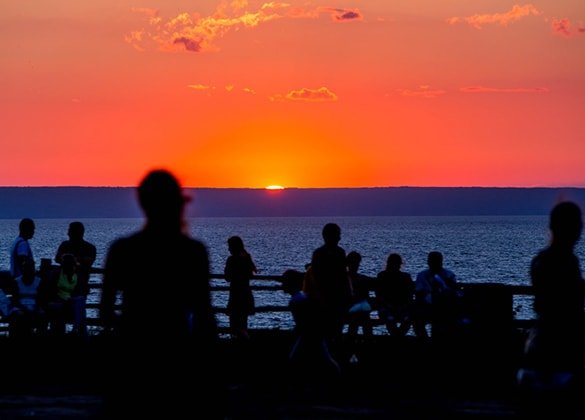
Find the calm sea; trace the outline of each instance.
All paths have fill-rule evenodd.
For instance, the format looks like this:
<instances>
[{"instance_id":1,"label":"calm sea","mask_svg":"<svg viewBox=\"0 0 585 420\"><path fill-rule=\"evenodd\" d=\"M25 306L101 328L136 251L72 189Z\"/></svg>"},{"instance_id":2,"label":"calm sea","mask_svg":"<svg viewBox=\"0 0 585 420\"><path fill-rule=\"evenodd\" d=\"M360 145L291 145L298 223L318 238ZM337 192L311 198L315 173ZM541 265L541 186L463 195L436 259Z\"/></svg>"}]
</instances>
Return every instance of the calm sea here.
<instances>
[{"instance_id":1,"label":"calm sea","mask_svg":"<svg viewBox=\"0 0 585 420\"><path fill-rule=\"evenodd\" d=\"M444 253L445 266L453 271L460 282L494 282L517 285L529 284L528 269L532 256L548 242L547 216L442 216L418 217L329 217L235 218L200 218L187 220L192 235L207 244L213 272L221 274L228 255L227 240L232 235L241 235L248 250L252 255L261 274L281 274L288 268L303 270L314 249L322 244L321 230L325 223L332 222L339 224L342 230L341 246L348 252L355 249L363 256L361 271L367 275L374 276L383 269L389 253L396 252L402 255L404 261L403 270L414 275L426 267L426 256L429 251L438 250ZM96 265L102 266L109 245L114 239L140 229L143 219L80 219L86 225L86 239L96 245L98 253ZM53 258L59 243L67 238L66 233L70 219L37 219L35 237L30 241L37 264L41 258ZM0 220L0 269L8 270L10 245L18 233L18 220ZM252 323L277 328L290 326L290 320L287 316L258 314L253 317ZM287 298L283 293L255 294L257 304L285 304ZM226 296L220 293L214 296L215 304L224 305ZM581 242L576 250L581 259L585 254L585 247ZM521 301L518 305L519 312L530 310Z\"/></svg>"}]
</instances>

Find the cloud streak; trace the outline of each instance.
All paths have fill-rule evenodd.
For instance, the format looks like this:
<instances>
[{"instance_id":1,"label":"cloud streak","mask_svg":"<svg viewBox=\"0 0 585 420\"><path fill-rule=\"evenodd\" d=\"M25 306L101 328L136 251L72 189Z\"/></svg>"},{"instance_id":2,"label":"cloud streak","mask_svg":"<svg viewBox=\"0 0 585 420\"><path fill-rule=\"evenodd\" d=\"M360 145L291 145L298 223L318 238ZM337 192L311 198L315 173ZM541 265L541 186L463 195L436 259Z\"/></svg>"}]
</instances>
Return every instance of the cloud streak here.
<instances>
[{"instance_id":1,"label":"cloud streak","mask_svg":"<svg viewBox=\"0 0 585 420\"><path fill-rule=\"evenodd\" d=\"M537 94L548 93L549 89L544 87L526 88L500 88L480 86L469 86L467 87L460 88L460 91L466 93L503 93L526 94Z\"/></svg>"},{"instance_id":2,"label":"cloud streak","mask_svg":"<svg viewBox=\"0 0 585 420\"><path fill-rule=\"evenodd\" d=\"M286 100L293 101L320 102L330 102L338 100L338 96L326 87L321 87L316 89L308 88L302 88L298 90L293 90L284 95L278 94L274 95L269 98L273 101L282 101Z\"/></svg>"},{"instance_id":3,"label":"cloud streak","mask_svg":"<svg viewBox=\"0 0 585 420\"><path fill-rule=\"evenodd\" d=\"M187 86L189 88L198 91L208 91L214 89L215 89L215 87L201 84L191 84Z\"/></svg>"},{"instance_id":4,"label":"cloud streak","mask_svg":"<svg viewBox=\"0 0 585 420\"><path fill-rule=\"evenodd\" d=\"M431 99L436 98L445 94L446 94L446 90L436 89L430 89L428 85L424 85L415 90L405 89L397 90L401 95L407 97L417 97Z\"/></svg>"},{"instance_id":5,"label":"cloud streak","mask_svg":"<svg viewBox=\"0 0 585 420\"><path fill-rule=\"evenodd\" d=\"M482 29L483 25L493 24L497 25L506 26L510 23L515 22L525 17L542 15L541 13L533 4L526 4L524 5L514 5L511 10L503 13L487 14L480 14L464 17L452 17L446 20L450 24L466 23L477 29Z\"/></svg>"}]
</instances>

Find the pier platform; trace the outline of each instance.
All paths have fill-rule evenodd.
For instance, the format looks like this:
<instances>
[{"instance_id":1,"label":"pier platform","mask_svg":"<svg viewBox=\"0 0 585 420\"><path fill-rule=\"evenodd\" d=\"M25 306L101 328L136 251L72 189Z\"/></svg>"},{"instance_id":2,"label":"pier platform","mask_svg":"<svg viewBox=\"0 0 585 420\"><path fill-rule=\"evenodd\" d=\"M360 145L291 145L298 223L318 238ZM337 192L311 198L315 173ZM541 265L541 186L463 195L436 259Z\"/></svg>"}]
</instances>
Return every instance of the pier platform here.
<instances>
[{"instance_id":1,"label":"pier platform","mask_svg":"<svg viewBox=\"0 0 585 420\"><path fill-rule=\"evenodd\" d=\"M216 408L225 419L463 419L533 418L534 413L555 415L555 418L585 418L585 409L569 394L528 393L518 387L515 380L516 372L521 363L522 336L510 336L499 339L472 340L426 341L410 336L399 338L383 335L361 340L345 339L332 349L341 369L340 376L304 376L291 366L288 357L294 338L290 331L270 330L253 330L249 341L242 342L226 339L220 342L213 368L219 381L222 404ZM104 419L102 377L107 356L112 354L109 339L97 335L84 339L65 337L59 342L42 337L23 345L2 337L0 347L3 364L0 386L0 419L16 419L32 417L46 419ZM50 362L61 356L67 348L67 364ZM149 401L145 400L143 409L148 409Z\"/></svg>"}]
</instances>

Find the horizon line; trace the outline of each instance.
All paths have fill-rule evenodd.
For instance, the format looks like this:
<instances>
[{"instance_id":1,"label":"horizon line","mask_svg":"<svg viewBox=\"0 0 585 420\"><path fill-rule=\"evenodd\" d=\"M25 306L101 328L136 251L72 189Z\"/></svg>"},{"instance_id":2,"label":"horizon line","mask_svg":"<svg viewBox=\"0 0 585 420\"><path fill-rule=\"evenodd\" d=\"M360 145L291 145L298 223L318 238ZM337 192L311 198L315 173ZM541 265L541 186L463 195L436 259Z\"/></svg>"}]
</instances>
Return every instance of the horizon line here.
<instances>
[{"instance_id":1,"label":"horizon line","mask_svg":"<svg viewBox=\"0 0 585 420\"><path fill-rule=\"evenodd\" d=\"M584 189L585 185L581 186L567 185L554 186L546 185L516 186L498 186L494 185L490 186L475 185L469 186L446 186L432 185L428 186L412 185L400 185L396 186L347 186L297 187L284 187L281 189L272 189L265 187L220 187L198 186L182 186L182 188L189 189L203 189L226 190L261 190L274 193L277 193L288 190L301 190L362 189L420 189L424 188L431 189L443 189L447 188L452 189ZM0 188L89 188L98 188L105 189L109 188L113 189L118 188L137 188L139 185L0 185Z\"/></svg>"}]
</instances>

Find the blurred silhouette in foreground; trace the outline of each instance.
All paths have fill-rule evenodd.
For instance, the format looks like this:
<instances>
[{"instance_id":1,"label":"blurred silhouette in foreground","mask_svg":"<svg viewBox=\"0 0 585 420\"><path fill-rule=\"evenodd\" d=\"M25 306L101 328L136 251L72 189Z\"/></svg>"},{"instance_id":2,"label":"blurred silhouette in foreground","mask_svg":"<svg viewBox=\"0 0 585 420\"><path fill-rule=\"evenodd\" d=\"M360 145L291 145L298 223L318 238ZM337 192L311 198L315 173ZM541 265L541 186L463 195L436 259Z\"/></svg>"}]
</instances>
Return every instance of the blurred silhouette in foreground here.
<instances>
[{"instance_id":1,"label":"blurred silhouette in foreground","mask_svg":"<svg viewBox=\"0 0 585 420\"><path fill-rule=\"evenodd\" d=\"M582 390L583 382L585 311L584 313L585 293L585 286L582 276L579 261L574 252L574 248L580 238L582 231L582 219L581 210L575 203L565 201L556 205L550 213L549 226L551 234L550 244L536 255L531 262L530 272L534 295L534 310L536 314L536 322L530 333L525 345L525 354L524 367L518 371L518 379L521 386L549 395L568 395L578 387ZM568 407L566 400L561 405Z\"/></svg>"},{"instance_id":2,"label":"blurred silhouette in foreground","mask_svg":"<svg viewBox=\"0 0 585 420\"><path fill-rule=\"evenodd\" d=\"M136 417L192 418L196 413L205 412L207 417L220 417L218 404L214 404L217 390L212 370L217 367L212 359L217 337L216 321L211 304L209 262L207 249L202 243L184 234L183 213L186 199L178 182L172 174L164 170L154 170L147 174L138 187L138 200L146 216L146 224L138 233L117 240L111 245L106 259L101 306L101 317L105 327L117 331L118 345L110 350L109 359L118 361L105 385L111 393L106 395L106 412L108 416L130 415ZM117 293L121 291L121 313L114 311Z\"/></svg>"}]
</instances>

